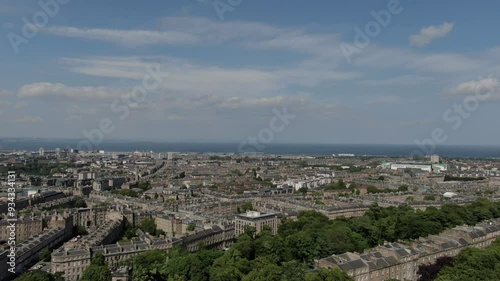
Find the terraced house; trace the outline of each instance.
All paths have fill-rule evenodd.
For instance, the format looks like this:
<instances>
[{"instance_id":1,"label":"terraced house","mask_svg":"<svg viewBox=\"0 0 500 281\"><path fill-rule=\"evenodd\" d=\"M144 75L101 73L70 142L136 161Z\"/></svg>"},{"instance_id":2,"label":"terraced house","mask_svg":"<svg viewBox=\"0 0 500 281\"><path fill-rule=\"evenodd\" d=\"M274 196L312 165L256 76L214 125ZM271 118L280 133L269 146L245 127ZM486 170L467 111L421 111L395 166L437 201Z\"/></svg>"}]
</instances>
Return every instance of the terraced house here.
<instances>
[{"instance_id":1,"label":"terraced house","mask_svg":"<svg viewBox=\"0 0 500 281\"><path fill-rule=\"evenodd\" d=\"M419 239L410 243L389 243L367 250L361 254L348 252L340 255L334 255L321 259L316 262L316 268L338 268L344 271L351 276L357 281L381 281L389 279L408 280L418 280L418 276L417 271L420 265L429 264L433 264L439 257L451 257L455 256L463 249L469 247L483 248L489 246L494 240L500 236L500 220L495 220L482 223L474 227L461 226L445 231L439 235L431 235L427 237Z\"/></svg>"}]
</instances>

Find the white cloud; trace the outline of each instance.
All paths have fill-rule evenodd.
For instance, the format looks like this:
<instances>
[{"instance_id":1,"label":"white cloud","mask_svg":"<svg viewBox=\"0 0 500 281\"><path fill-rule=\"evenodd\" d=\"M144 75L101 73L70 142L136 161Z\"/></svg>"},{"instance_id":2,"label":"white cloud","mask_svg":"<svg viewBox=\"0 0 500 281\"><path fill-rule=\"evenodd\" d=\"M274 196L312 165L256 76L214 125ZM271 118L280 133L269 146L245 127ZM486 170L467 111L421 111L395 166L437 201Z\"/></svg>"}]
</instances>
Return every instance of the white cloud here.
<instances>
[{"instance_id":1,"label":"white cloud","mask_svg":"<svg viewBox=\"0 0 500 281\"><path fill-rule=\"evenodd\" d=\"M218 45L226 43L233 40L250 40L266 38L271 38L287 31L287 29L276 28L269 25L257 23L235 22L228 23L209 20L209 19L193 17L169 17L160 20L160 28L151 30L128 30L97 28L83 28L63 26L52 26L42 29L43 32L54 35L67 37L101 41L129 46L156 45L199 45L203 44Z\"/></svg>"},{"instance_id":2,"label":"white cloud","mask_svg":"<svg viewBox=\"0 0 500 281\"><path fill-rule=\"evenodd\" d=\"M102 29L90 29L70 27L50 26L41 30L50 34L67 37L74 38L90 39L130 46L136 46L160 44L173 45L190 45L199 43L198 38L195 36L181 32L171 31L130 30Z\"/></svg>"},{"instance_id":3,"label":"white cloud","mask_svg":"<svg viewBox=\"0 0 500 281\"><path fill-rule=\"evenodd\" d=\"M454 27L454 23L445 22L445 23L439 26L431 26L422 28L418 34L410 35L409 42L411 46L422 47L427 45L436 39L444 37L450 33Z\"/></svg>"},{"instance_id":4,"label":"white cloud","mask_svg":"<svg viewBox=\"0 0 500 281\"><path fill-rule=\"evenodd\" d=\"M424 77L416 75L402 75L404 76L399 76L386 79L370 80L364 80L359 82L364 85L379 87L392 86L415 86L432 81L432 78L428 77Z\"/></svg>"},{"instance_id":5,"label":"white cloud","mask_svg":"<svg viewBox=\"0 0 500 281\"><path fill-rule=\"evenodd\" d=\"M119 98L127 92L123 90L103 87L77 87L69 86L59 83L39 82L41 83L35 83L22 86L18 92L19 97L26 98L48 98L56 100L84 100L107 99Z\"/></svg>"},{"instance_id":6,"label":"white cloud","mask_svg":"<svg viewBox=\"0 0 500 281\"><path fill-rule=\"evenodd\" d=\"M332 68L315 64L272 68L228 67L200 64L194 62L168 57L141 58L137 57L93 57L89 58L66 58L62 61L66 68L75 72L93 76L134 79L142 79L146 73L146 68L151 60L160 65L160 71L170 73L158 89L171 94L219 96L231 97L236 96L263 96L282 93L295 85L307 87L314 87L321 84L357 78L361 75L355 72L339 71Z\"/></svg>"},{"instance_id":7,"label":"white cloud","mask_svg":"<svg viewBox=\"0 0 500 281\"><path fill-rule=\"evenodd\" d=\"M266 108L271 107L284 106L290 104L298 105L306 103L306 99L302 97L273 96L273 97L260 98L248 99L236 97L227 99L221 103L217 105L217 107L229 109L256 108Z\"/></svg>"},{"instance_id":8,"label":"white cloud","mask_svg":"<svg viewBox=\"0 0 500 281\"><path fill-rule=\"evenodd\" d=\"M454 96L473 95L477 94L483 96L489 94L489 100L496 99L494 100L500 99L500 83L498 79L489 77L491 78L484 78L486 79L475 80L464 82L452 88L449 88L444 91L445 96Z\"/></svg>"},{"instance_id":9,"label":"white cloud","mask_svg":"<svg viewBox=\"0 0 500 281\"><path fill-rule=\"evenodd\" d=\"M480 59L475 57L468 57L461 54L449 53L425 54L397 48L390 48L378 46L373 46L366 49L366 51L361 53L358 58L354 61L354 64L361 67L371 67L377 69L405 69L422 72L431 73L441 73L452 74L460 72L467 72L482 69L489 63L489 60Z\"/></svg>"},{"instance_id":10,"label":"white cloud","mask_svg":"<svg viewBox=\"0 0 500 281\"><path fill-rule=\"evenodd\" d=\"M67 37L101 41L128 46L164 45L211 46L226 45L233 43L245 47L255 49L271 49L286 50L324 57L332 57L339 60L344 58L341 51L337 46L341 43L339 34L321 33L310 33L305 30L296 28L283 28L261 23L236 21L224 22L196 17L167 17L160 20L158 29L142 30L128 30L97 28L84 28L65 26L52 26L43 28L42 32L54 35Z\"/></svg>"},{"instance_id":11,"label":"white cloud","mask_svg":"<svg viewBox=\"0 0 500 281\"><path fill-rule=\"evenodd\" d=\"M114 57L110 58L106 57L93 57L84 59L72 58L65 58L61 59L64 67L71 71L83 74L102 77L133 79L143 79L147 72L148 63L143 61L138 57Z\"/></svg>"}]
</instances>

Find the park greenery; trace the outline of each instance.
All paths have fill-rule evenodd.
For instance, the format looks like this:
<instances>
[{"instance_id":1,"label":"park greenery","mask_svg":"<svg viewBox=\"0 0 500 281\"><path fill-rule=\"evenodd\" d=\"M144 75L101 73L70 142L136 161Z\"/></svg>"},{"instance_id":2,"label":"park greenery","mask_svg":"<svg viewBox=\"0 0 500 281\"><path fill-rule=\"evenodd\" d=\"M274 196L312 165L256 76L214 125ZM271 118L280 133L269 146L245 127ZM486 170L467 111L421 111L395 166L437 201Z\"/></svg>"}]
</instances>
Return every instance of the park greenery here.
<instances>
[{"instance_id":1,"label":"park greenery","mask_svg":"<svg viewBox=\"0 0 500 281\"><path fill-rule=\"evenodd\" d=\"M51 274L41 270L32 270L34 271L27 272L13 280L16 281L64 281L64 278L59 274Z\"/></svg>"},{"instance_id":2,"label":"park greenery","mask_svg":"<svg viewBox=\"0 0 500 281\"><path fill-rule=\"evenodd\" d=\"M86 268L82 274L80 281L106 281L111 280L111 274L108 265L105 261L105 257L101 254L97 254L92 258L90 266Z\"/></svg>"},{"instance_id":3,"label":"park greenery","mask_svg":"<svg viewBox=\"0 0 500 281\"><path fill-rule=\"evenodd\" d=\"M270 229L266 229L256 236L254 229L249 228L227 252L205 249L196 253L187 253L179 249L168 252L155 251L137 256L133 263L133 280L275 280L351 280L347 275L337 270L328 270L310 271L315 260L334 254L339 254L350 251L361 252L366 249L381 244L385 241L408 240L432 234L437 234L448 228L464 224L473 225L483 220L500 216L500 203L494 203L484 199L480 199L473 203L463 206L448 204L439 209L430 207L425 211L415 210L407 206L382 208L374 204L363 217L350 219L342 218L331 220L319 212L313 211L302 211L296 220L284 219L276 236L271 235Z\"/></svg>"},{"instance_id":4,"label":"park greenery","mask_svg":"<svg viewBox=\"0 0 500 281\"><path fill-rule=\"evenodd\" d=\"M125 196L134 197L138 197L138 193L130 189L115 189L110 191L111 193L120 195Z\"/></svg>"},{"instance_id":5,"label":"park greenery","mask_svg":"<svg viewBox=\"0 0 500 281\"><path fill-rule=\"evenodd\" d=\"M244 213L248 211L252 211L254 210L253 206L251 202L246 202L241 205L242 206L237 207L237 211L238 215L240 213Z\"/></svg>"},{"instance_id":6,"label":"park greenery","mask_svg":"<svg viewBox=\"0 0 500 281\"><path fill-rule=\"evenodd\" d=\"M344 190L348 188L342 179L338 179L340 180L335 183L330 184L324 187L323 189L328 191L329 190Z\"/></svg>"},{"instance_id":7,"label":"park greenery","mask_svg":"<svg viewBox=\"0 0 500 281\"><path fill-rule=\"evenodd\" d=\"M425 195L423 198L423 200L428 201L435 201L436 199L437 198L433 195Z\"/></svg>"},{"instance_id":8,"label":"park greenery","mask_svg":"<svg viewBox=\"0 0 500 281\"><path fill-rule=\"evenodd\" d=\"M122 241L127 241L137 237L137 230L142 230L142 231L154 236L164 235L166 233L162 230L157 228L157 226L154 219L150 218L146 219L143 219L140 224L135 227L133 227L130 223L126 222L125 221L123 239Z\"/></svg>"},{"instance_id":9,"label":"park greenery","mask_svg":"<svg viewBox=\"0 0 500 281\"><path fill-rule=\"evenodd\" d=\"M86 208L87 206L86 201L82 198L78 198L78 199L74 201L73 206L77 208Z\"/></svg>"},{"instance_id":10,"label":"park greenery","mask_svg":"<svg viewBox=\"0 0 500 281\"><path fill-rule=\"evenodd\" d=\"M479 199L468 205L445 204L439 209L430 206L424 211L405 206L383 208L375 204L362 216L357 218L339 218L332 220L319 212L310 210L300 212L296 220L284 218L276 236L267 227L257 235L255 229L248 227L228 251L212 250L203 248L195 253L189 253L179 248L174 248L167 251L157 250L145 252L125 263L133 268L133 280L191 280L202 281L263 280L290 281L353 280L340 270L314 270L314 261L331 255L349 252L360 252L388 241L409 240L439 233L446 229L465 224L474 225L481 221L493 218L500 217L500 202L492 202L486 199ZM491 253L481 255L474 249L465 251L478 259L467 259L468 254L462 254L456 260L453 268L457 267L453 273L473 276L472 269L467 269L465 265L459 266L461 260L479 268L488 268L495 262L493 253L497 253L496 259L499 251L496 247ZM456 280L445 278L450 270L445 268L439 280ZM105 273L103 269L99 269L102 277ZM479 279L462 279L466 280L481 280Z\"/></svg>"},{"instance_id":11,"label":"park greenery","mask_svg":"<svg viewBox=\"0 0 500 281\"><path fill-rule=\"evenodd\" d=\"M467 248L463 250L454 258L450 265L449 263L445 265L439 273L436 281L461 280L473 281L492 280L500 280L500 239L497 240L487 247L483 249L471 248Z\"/></svg>"},{"instance_id":12,"label":"park greenery","mask_svg":"<svg viewBox=\"0 0 500 281\"><path fill-rule=\"evenodd\" d=\"M46 248L41 251L40 250L39 259L40 261L44 261L46 262L50 261L51 257L51 251L48 249Z\"/></svg>"},{"instance_id":13,"label":"park greenery","mask_svg":"<svg viewBox=\"0 0 500 281\"><path fill-rule=\"evenodd\" d=\"M146 191L152 188L152 186L150 182L148 181L144 182L139 182L136 187L143 190L144 191Z\"/></svg>"},{"instance_id":14,"label":"park greenery","mask_svg":"<svg viewBox=\"0 0 500 281\"><path fill-rule=\"evenodd\" d=\"M37 176L50 176L56 173L65 171L68 167L74 167L74 165L69 163L65 163L59 162L54 161L53 163L48 163L36 162L23 164L18 166L0 167L0 175L6 175L8 171L15 171L16 174L23 174Z\"/></svg>"}]
</instances>

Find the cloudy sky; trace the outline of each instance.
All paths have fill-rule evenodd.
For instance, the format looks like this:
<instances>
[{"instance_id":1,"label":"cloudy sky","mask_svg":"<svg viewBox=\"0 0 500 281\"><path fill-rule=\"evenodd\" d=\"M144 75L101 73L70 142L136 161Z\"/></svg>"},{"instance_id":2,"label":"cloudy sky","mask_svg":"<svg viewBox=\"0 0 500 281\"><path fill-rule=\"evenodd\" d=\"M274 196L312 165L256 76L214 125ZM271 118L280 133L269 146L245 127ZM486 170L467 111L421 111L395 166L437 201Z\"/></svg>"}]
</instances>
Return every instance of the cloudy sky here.
<instances>
[{"instance_id":1,"label":"cloudy sky","mask_svg":"<svg viewBox=\"0 0 500 281\"><path fill-rule=\"evenodd\" d=\"M500 38L498 34L500 2L494 0L474 1L437 1L385 0L381 1L217 0L153 0L143 1L121 0L58 0L61 4L44 9L37 1L19 0L1 0L0 5L0 137L58 137L81 138L83 130L98 129L101 119L111 120L114 130L104 133L106 138L175 141L210 141L239 142L269 127L275 111L285 111L296 116L284 129L274 133L274 142L313 143L368 143L410 144L430 138L437 127L446 133L446 144L499 144L500 132L497 127L500 116ZM148 77L148 69L161 70L161 82L150 87L139 103L127 103L134 89L143 85L144 77ZM130 112L112 110L126 105ZM26 23L36 20L37 26L31 28Z\"/></svg>"}]
</instances>

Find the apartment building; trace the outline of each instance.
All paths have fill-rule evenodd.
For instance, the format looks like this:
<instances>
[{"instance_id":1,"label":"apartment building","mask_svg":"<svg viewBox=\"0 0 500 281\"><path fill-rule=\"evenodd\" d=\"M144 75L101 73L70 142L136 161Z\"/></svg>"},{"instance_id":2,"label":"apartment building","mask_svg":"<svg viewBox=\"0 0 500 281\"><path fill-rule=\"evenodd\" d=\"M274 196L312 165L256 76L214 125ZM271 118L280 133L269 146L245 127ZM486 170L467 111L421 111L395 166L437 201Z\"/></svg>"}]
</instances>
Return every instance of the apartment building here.
<instances>
[{"instance_id":1,"label":"apartment building","mask_svg":"<svg viewBox=\"0 0 500 281\"><path fill-rule=\"evenodd\" d=\"M235 220L235 233L236 237L238 237L245 232L245 227L248 226L256 228L256 234L259 234L263 229L266 225L270 228L273 235L276 235L281 221L277 213L263 213L255 211L248 211L245 213L236 215Z\"/></svg>"},{"instance_id":2,"label":"apartment building","mask_svg":"<svg viewBox=\"0 0 500 281\"><path fill-rule=\"evenodd\" d=\"M41 218L21 218L16 221L16 228L15 232L16 236L16 243L20 243L28 239L32 236L34 236L42 232L43 228L43 222ZM5 220L0 220L0 241L8 241L11 231L6 227L10 224Z\"/></svg>"},{"instance_id":3,"label":"apartment building","mask_svg":"<svg viewBox=\"0 0 500 281\"><path fill-rule=\"evenodd\" d=\"M338 268L344 271L357 281L367 281L365 280L381 281L389 279L408 280L418 280L417 270L420 265L434 263L438 258L447 256L450 257L456 256L462 249L469 247L484 248L491 244L494 240L500 236L500 220L484 223L474 227L459 226L445 231L439 235L433 235L413 241L409 244L395 243L390 243L367 250L361 254L348 252L340 255L334 255L319 260L315 263L317 268Z\"/></svg>"}]
</instances>

